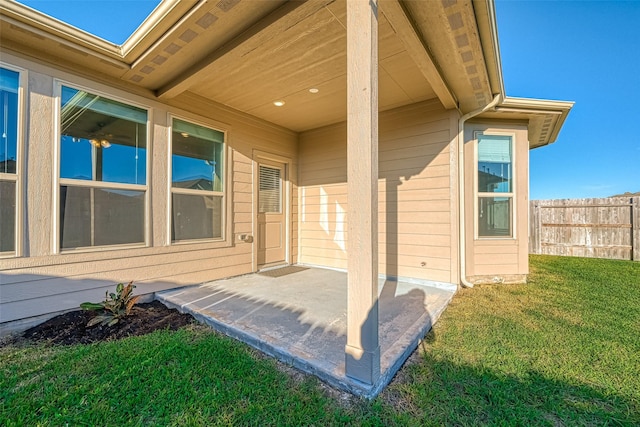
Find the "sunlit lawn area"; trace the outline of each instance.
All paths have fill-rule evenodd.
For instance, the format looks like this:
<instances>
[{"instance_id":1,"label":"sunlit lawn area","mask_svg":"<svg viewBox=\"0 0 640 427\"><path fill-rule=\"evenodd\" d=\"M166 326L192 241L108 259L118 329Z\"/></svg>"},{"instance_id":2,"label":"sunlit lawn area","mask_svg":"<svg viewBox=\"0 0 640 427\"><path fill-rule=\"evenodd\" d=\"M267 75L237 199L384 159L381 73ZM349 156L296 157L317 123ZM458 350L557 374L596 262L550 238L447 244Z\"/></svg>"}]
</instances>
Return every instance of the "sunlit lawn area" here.
<instances>
[{"instance_id":1,"label":"sunlit lawn area","mask_svg":"<svg viewBox=\"0 0 640 427\"><path fill-rule=\"evenodd\" d=\"M640 262L532 256L529 284L516 286L494 285L460 291L427 339L382 395L371 403L328 390L312 377L298 375L238 343L200 326L87 346L56 347L18 343L0 346L0 426L67 425L344 425L640 425Z\"/></svg>"}]
</instances>

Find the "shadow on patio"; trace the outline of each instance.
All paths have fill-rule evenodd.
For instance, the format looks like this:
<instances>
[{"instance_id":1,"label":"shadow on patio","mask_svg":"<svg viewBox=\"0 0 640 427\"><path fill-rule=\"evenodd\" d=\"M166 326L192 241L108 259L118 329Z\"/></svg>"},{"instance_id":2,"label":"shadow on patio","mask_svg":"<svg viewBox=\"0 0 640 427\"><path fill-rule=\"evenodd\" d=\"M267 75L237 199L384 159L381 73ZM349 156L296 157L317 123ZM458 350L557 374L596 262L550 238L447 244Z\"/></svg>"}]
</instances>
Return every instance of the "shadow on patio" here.
<instances>
[{"instance_id":1,"label":"shadow on patio","mask_svg":"<svg viewBox=\"0 0 640 427\"><path fill-rule=\"evenodd\" d=\"M240 340L305 372L312 373L333 386L367 397L373 397L387 384L445 309L455 292L455 285L429 285L379 280L379 331L381 355L381 378L373 385L364 384L345 375L345 358L347 298L347 273L338 271L315 268L288 267L292 273L273 278L263 274L254 274L156 293L156 298L169 306L191 314L200 321L227 335Z\"/></svg>"}]
</instances>

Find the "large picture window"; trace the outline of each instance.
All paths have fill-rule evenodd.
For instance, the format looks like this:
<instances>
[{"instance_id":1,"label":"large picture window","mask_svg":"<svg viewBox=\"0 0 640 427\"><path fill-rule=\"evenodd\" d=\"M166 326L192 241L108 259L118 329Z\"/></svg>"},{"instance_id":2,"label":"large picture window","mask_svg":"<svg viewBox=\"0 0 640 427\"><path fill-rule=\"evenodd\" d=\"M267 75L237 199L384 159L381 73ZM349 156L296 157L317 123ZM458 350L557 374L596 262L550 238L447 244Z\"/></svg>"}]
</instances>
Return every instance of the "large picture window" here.
<instances>
[{"instance_id":1,"label":"large picture window","mask_svg":"<svg viewBox=\"0 0 640 427\"><path fill-rule=\"evenodd\" d=\"M61 249L114 245L145 244L146 224L147 162L147 110L126 104L105 97L69 87L61 86L60 134L60 190L59 245Z\"/></svg>"},{"instance_id":2,"label":"large picture window","mask_svg":"<svg viewBox=\"0 0 640 427\"><path fill-rule=\"evenodd\" d=\"M478 237L513 237L513 191L514 187L513 162L513 137L509 135L478 134L477 139L477 198L477 211Z\"/></svg>"},{"instance_id":3,"label":"large picture window","mask_svg":"<svg viewBox=\"0 0 640 427\"><path fill-rule=\"evenodd\" d=\"M224 209L224 133L213 129L174 118L172 122L172 162L171 238L173 242L200 239L223 239Z\"/></svg>"},{"instance_id":4,"label":"large picture window","mask_svg":"<svg viewBox=\"0 0 640 427\"><path fill-rule=\"evenodd\" d=\"M0 246L0 254L5 255L15 254L16 250L18 193L18 148L19 114L20 110L19 101L20 73L9 69L0 68L0 112L1 116L0 123Z\"/></svg>"}]
</instances>

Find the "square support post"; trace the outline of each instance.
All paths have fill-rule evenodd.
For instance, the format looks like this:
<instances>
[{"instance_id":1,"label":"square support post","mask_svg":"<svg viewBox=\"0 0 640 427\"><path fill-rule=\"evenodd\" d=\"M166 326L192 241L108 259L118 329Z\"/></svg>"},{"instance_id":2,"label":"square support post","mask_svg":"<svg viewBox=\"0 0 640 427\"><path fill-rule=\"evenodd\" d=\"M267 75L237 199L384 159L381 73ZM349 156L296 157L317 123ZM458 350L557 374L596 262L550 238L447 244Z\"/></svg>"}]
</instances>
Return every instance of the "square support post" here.
<instances>
[{"instance_id":1,"label":"square support post","mask_svg":"<svg viewBox=\"0 0 640 427\"><path fill-rule=\"evenodd\" d=\"M377 0L348 0L347 5L347 145L348 189L348 249L347 254L348 282L346 367L346 375L367 384L374 384L380 376L380 351L378 333L378 15Z\"/></svg>"}]
</instances>

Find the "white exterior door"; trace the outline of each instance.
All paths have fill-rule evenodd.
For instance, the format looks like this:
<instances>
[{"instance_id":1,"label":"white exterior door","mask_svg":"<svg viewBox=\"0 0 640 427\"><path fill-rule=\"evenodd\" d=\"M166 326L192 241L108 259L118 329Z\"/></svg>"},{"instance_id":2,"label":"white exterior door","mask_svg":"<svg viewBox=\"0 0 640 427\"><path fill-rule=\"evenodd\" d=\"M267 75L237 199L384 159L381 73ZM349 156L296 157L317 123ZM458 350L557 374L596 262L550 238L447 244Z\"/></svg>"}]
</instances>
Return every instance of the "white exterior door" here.
<instances>
[{"instance_id":1,"label":"white exterior door","mask_svg":"<svg viewBox=\"0 0 640 427\"><path fill-rule=\"evenodd\" d=\"M285 188L286 168L284 164L272 161L261 161L258 166L258 216L257 220L258 230L258 268L266 267L286 263L286 235L287 231L286 222L286 193Z\"/></svg>"}]
</instances>

